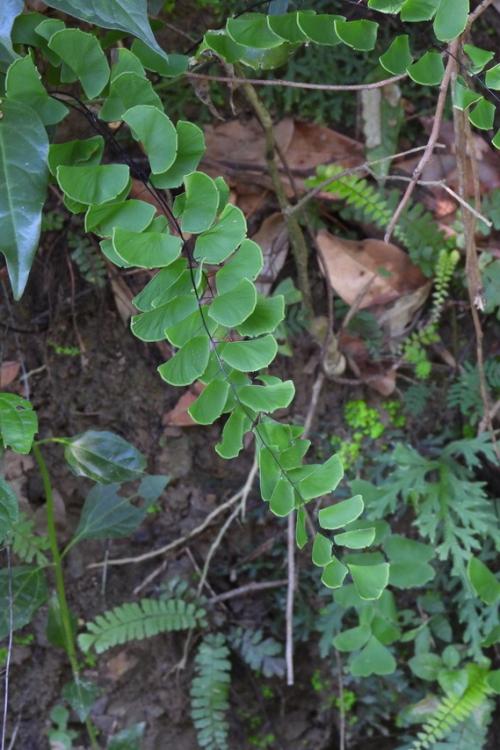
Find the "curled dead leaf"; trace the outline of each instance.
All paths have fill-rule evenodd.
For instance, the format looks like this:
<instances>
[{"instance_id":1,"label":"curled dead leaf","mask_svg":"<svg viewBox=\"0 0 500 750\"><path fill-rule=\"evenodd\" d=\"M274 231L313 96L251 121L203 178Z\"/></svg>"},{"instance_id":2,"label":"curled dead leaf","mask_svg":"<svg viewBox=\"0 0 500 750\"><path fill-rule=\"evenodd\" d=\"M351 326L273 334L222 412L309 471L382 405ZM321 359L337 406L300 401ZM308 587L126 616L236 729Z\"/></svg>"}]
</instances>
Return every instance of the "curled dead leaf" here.
<instances>
[{"instance_id":1,"label":"curled dead leaf","mask_svg":"<svg viewBox=\"0 0 500 750\"><path fill-rule=\"evenodd\" d=\"M263 268L256 285L259 292L264 294L268 294L272 286L284 264L289 250L289 242L284 220L281 213L273 213L265 219L257 232L252 238L262 249L264 260Z\"/></svg>"}]
</instances>

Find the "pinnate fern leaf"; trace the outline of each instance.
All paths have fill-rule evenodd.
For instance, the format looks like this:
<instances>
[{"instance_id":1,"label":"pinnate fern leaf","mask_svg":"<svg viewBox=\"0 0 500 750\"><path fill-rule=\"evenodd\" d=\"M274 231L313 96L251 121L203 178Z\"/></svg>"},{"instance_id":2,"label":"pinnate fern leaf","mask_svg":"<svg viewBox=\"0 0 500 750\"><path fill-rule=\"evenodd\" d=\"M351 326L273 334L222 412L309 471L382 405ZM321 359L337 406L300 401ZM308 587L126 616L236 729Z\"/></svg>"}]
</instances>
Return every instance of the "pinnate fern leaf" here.
<instances>
[{"instance_id":1,"label":"pinnate fern leaf","mask_svg":"<svg viewBox=\"0 0 500 750\"><path fill-rule=\"evenodd\" d=\"M208 635L201 643L195 659L195 674L191 687L191 714L196 731L199 745L207 750L226 750L228 746L228 733L229 727L227 717L229 706L230 669L229 652L223 634Z\"/></svg>"},{"instance_id":2,"label":"pinnate fern leaf","mask_svg":"<svg viewBox=\"0 0 500 750\"><path fill-rule=\"evenodd\" d=\"M264 675L264 677L283 676L285 671L285 661L282 655L283 650L281 644L272 637L265 638L262 630L235 628L230 635L230 641L231 645L239 654L244 661L255 671Z\"/></svg>"},{"instance_id":3,"label":"pinnate fern leaf","mask_svg":"<svg viewBox=\"0 0 500 750\"><path fill-rule=\"evenodd\" d=\"M126 603L98 615L94 621L86 623L87 631L79 636L78 641L82 651L87 652L93 647L97 653L101 653L116 645L153 636L163 632L184 630L204 624L205 611L194 604L180 599L157 600L153 599L143 599L138 602Z\"/></svg>"}]
</instances>

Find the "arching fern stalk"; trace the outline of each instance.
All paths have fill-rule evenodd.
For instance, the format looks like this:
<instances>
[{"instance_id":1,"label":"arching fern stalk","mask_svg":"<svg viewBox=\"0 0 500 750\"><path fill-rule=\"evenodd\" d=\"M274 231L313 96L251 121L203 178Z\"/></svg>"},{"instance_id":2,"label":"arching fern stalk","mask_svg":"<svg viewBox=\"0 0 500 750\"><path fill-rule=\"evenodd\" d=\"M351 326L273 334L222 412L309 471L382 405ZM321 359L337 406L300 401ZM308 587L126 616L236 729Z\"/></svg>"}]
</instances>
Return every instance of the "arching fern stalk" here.
<instances>
[{"instance_id":1,"label":"arching fern stalk","mask_svg":"<svg viewBox=\"0 0 500 750\"><path fill-rule=\"evenodd\" d=\"M144 35L130 28L142 41L115 51L111 68L96 36L33 13L17 19L12 39L37 48L59 72L61 83L79 81L84 92L79 97L64 95L60 88L48 95L30 54L13 61L7 72L2 128L7 122L9 139L29 115L31 126L45 135L45 126L65 117L68 105L85 115L97 134L87 139L49 145L44 151L51 177L62 192L67 210L85 216L85 229L97 235L104 255L119 268L159 269L133 301L139 313L132 318L131 331L144 342L167 340L175 349L175 354L158 368L160 376L170 385L184 387L200 379L205 388L189 410L194 421L207 426L222 416L226 417L221 439L214 449L226 460L240 455L246 433L253 432L258 454L261 496L276 516L284 517L297 510L297 545L303 548L307 542L306 504L335 490L343 475L341 461L334 455L322 464L303 464L310 442L300 437L304 428L275 421L271 416L276 410L289 407L294 396L294 384L271 375L267 371L279 350L274 333L284 317L283 295L266 297L258 293L254 283L264 264L260 247L246 237L246 220L240 209L228 202L229 190L222 178L213 179L197 168L205 150L202 130L186 120L172 123L146 75L146 67L171 75L173 63L145 46ZM373 544L375 529L351 527L364 510L362 498L357 496L319 511L319 525L326 530L345 531L332 539L317 533L313 548L313 562L323 568L323 583L337 589L349 573L363 598L378 598L388 582L389 568L382 555L374 559L359 552L342 560L343 548L360 550ZM138 169L121 145L128 129L130 138L138 142L149 161L149 171ZM160 207L159 215L151 204L129 197L132 177L139 178ZM87 21L90 14L77 2L53 4ZM119 144L104 123L119 120L124 124ZM27 274L19 268L14 278L16 295L22 290ZM102 163L105 146L118 162ZM22 253L7 255L11 272ZM96 11L93 20L105 26L111 22ZM41 118L31 109L35 93ZM176 191L172 205L163 190ZM30 33L25 32L28 17Z\"/></svg>"}]
</instances>

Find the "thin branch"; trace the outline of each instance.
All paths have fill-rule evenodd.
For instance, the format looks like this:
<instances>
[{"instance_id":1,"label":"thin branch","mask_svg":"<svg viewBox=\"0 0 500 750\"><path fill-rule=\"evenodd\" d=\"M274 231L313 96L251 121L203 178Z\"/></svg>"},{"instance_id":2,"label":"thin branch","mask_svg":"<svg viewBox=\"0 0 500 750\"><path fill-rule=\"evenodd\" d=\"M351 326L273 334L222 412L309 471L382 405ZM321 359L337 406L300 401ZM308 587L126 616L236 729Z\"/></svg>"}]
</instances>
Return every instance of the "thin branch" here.
<instances>
[{"instance_id":1,"label":"thin branch","mask_svg":"<svg viewBox=\"0 0 500 750\"><path fill-rule=\"evenodd\" d=\"M224 602L230 599L246 595L265 590L277 588L287 585L287 579L280 579L275 581L253 582L217 595L212 597L207 601L211 604L214 604Z\"/></svg>"},{"instance_id":2,"label":"thin branch","mask_svg":"<svg viewBox=\"0 0 500 750\"><path fill-rule=\"evenodd\" d=\"M99 568L105 566L135 564L163 555L182 545L187 541L198 535L208 527L215 518L240 500L251 487L258 469L257 463L255 460L244 486L224 503L207 515L203 522L193 529L187 534L176 539L163 547L150 551L134 557L115 558L104 562L90 563L87 568Z\"/></svg>"},{"instance_id":3,"label":"thin branch","mask_svg":"<svg viewBox=\"0 0 500 750\"><path fill-rule=\"evenodd\" d=\"M250 84L256 86L284 87L302 89L328 91L334 92L359 91L370 89L378 89L397 82L407 77L407 74L398 75L385 80L370 83L352 84L320 84L292 81L281 79L255 79L239 77L230 77L191 72L186 72L184 75L189 78L203 80L225 83L229 85L236 84Z\"/></svg>"},{"instance_id":4,"label":"thin branch","mask_svg":"<svg viewBox=\"0 0 500 750\"><path fill-rule=\"evenodd\" d=\"M290 686L294 685L294 664L293 653L294 649L293 634L293 623L294 601L295 587L296 583L295 578L295 522L296 514L294 511L289 514L287 521L287 588L286 611L286 647L285 651L286 659L287 683Z\"/></svg>"},{"instance_id":5,"label":"thin branch","mask_svg":"<svg viewBox=\"0 0 500 750\"><path fill-rule=\"evenodd\" d=\"M491 228L493 226L493 222L491 221L476 209L468 202L451 188L447 185L445 181L439 180L420 180L416 183L420 186L431 187L439 187L443 189L463 207L481 221ZM397 175L395 176L388 176L386 179L394 181L402 181L407 182L411 181L411 178Z\"/></svg>"},{"instance_id":6,"label":"thin branch","mask_svg":"<svg viewBox=\"0 0 500 750\"><path fill-rule=\"evenodd\" d=\"M344 695L344 691L342 671L342 660L339 651L335 648L335 654L337 670L337 677L339 697L338 699L339 703L339 717L340 721L339 732L339 750L345 750L346 746L346 736Z\"/></svg>"},{"instance_id":7,"label":"thin branch","mask_svg":"<svg viewBox=\"0 0 500 750\"><path fill-rule=\"evenodd\" d=\"M468 31L473 24L486 9L495 1L493 0L483 0L469 16L467 22L466 31Z\"/></svg>"},{"instance_id":8,"label":"thin branch","mask_svg":"<svg viewBox=\"0 0 500 750\"><path fill-rule=\"evenodd\" d=\"M394 214L388 226L384 238L385 242L389 242L393 232L416 187L425 167L432 156L439 134L442 122L449 87L452 75L456 66L456 62L455 58L458 47L458 40L454 40L449 47L449 54L446 69L441 83L431 132L423 154L414 171L411 181L398 205Z\"/></svg>"},{"instance_id":9,"label":"thin branch","mask_svg":"<svg viewBox=\"0 0 500 750\"><path fill-rule=\"evenodd\" d=\"M301 211L308 202L316 197L327 187L338 180L348 176L362 172L368 172L372 166L389 161L393 161L399 158L423 151L428 147L426 146L419 146L396 154L371 161L367 161L355 167L348 168L337 174L323 181L308 192L294 205L287 209L287 214L291 215ZM445 148L444 144L436 144L436 148Z\"/></svg>"}]
</instances>

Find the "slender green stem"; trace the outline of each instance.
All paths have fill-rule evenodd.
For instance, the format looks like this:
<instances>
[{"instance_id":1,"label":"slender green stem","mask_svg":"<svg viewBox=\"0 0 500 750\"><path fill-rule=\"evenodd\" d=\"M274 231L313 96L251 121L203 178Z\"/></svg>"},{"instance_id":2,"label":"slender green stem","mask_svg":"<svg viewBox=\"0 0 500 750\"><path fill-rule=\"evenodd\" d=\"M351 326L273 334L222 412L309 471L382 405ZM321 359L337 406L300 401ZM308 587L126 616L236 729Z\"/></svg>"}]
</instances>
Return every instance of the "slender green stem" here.
<instances>
[{"instance_id":1,"label":"slender green stem","mask_svg":"<svg viewBox=\"0 0 500 750\"><path fill-rule=\"evenodd\" d=\"M42 480L46 501L47 529L50 548L54 566L56 590L60 610L66 648L75 682L78 686L80 679L80 673L70 612L67 600L65 586L62 562L57 540L57 535L55 523L54 498L49 472L38 443L34 443L33 448L33 453L37 463ZM86 726L93 750L99 750L96 737L96 731L89 717L86 718ZM62 442L56 439L51 442Z\"/></svg>"}]
</instances>

